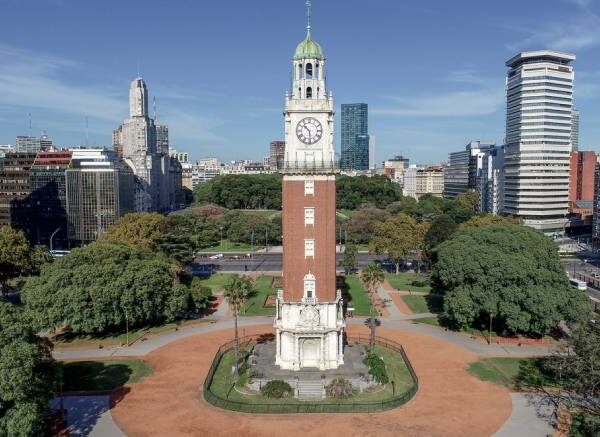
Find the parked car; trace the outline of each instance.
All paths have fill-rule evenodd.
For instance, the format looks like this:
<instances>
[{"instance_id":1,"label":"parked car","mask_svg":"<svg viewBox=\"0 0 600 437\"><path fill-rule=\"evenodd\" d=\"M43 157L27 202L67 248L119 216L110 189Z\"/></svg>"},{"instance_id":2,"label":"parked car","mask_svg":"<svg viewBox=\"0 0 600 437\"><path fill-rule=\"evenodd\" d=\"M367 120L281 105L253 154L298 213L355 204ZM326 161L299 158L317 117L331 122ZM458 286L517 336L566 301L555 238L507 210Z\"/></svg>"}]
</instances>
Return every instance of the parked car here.
<instances>
[{"instance_id":1,"label":"parked car","mask_svg":"<svg viewBox=\"0 0 600 437\"><path fill-rule=\"evenodd\" d=\"M216 254L212 256L209 256L211 257L209 258L214 260L223 258L224 256L221 252L220 254Z\"/></svg>"}]
</instances>

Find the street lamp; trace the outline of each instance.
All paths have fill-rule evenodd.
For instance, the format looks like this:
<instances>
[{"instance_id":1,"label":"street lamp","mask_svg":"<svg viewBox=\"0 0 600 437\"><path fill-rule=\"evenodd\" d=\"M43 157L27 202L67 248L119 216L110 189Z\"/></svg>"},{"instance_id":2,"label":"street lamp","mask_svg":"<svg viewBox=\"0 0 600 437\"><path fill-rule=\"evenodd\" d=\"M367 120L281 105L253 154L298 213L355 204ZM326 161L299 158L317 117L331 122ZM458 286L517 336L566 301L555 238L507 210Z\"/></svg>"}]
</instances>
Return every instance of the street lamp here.
<instances>
[{"instance_id":1,"label":"street lamp","mask_svg":"<svg viewBox=\"0 0 600 437\"><path fill-rule=\"evenodd\" d=\"M492 324L493 316L495 316L491 313L489 314L490 318L489 333L489 343L491 346L492 340Z\"/></svg>"},{"instance_id":2,"label":"street lamp","mask_svg":"<svg viewBox=\"0 0 600 437\"><path fill-rule=\"evenodd\" d=\"M126 346L129 347L129 339L128 322L128 316L127 312L125 312L126 328Z\"/></svg>"},{"instance_id":3,"label":"street lamp","mask_svg":"<svg viewBox=\"0 0 600 437\"><path fill-rule=\"evenodd\" d=\"M50 249L51 254L53 251L53 239L56 234L62 229L59 227L53 232L50 238L50 243L49 241Z\"/></svg>"}]
</instances>

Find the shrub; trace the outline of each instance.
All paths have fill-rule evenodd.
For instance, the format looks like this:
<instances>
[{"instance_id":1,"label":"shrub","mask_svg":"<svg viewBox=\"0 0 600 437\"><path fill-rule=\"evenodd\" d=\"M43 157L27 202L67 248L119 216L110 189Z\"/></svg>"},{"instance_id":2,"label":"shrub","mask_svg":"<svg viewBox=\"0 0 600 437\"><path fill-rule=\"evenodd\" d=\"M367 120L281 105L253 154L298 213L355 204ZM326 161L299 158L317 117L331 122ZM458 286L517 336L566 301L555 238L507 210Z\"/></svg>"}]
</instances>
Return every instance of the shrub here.
<instances>
[{"instance_id":1,"label":"shrub","mask_svg":"<svg viewBox=\"0 0 600 437\"><path fill-rule=\"evenodd\" d=\"M600 435L600 417L590 414L582 413L578 413L573 415L572 423L570 432L568 436L575 437L581 437L596 436Z\"/></svg>"},{"instance_id":2,"label":"shrub","mask_svg":"<svg viewBox=\"0 0 600 437\"><path fill-rule=\"evenodd\" d=\"M429 283L429 282L425 280L413 280L411 283L412 286L419 287L424 287L430 284Z\"/></svg>"},{"instance_id":3,"label":"shrub","mask_svg":"<svg viewBox=\"0 0 600 437\"><path fill-rule=\"evenodd\" d=\"M353 387L350 381L343 378L335 378L330 384L326 386L326 392L327 396L331 397L342 398L347 398L353 396Z\"/></svg>"},{"instance_id":4,"label":"shrub","mask_svg":"<svg viewBox=\"0 0 600 437\"><path fill-rule=\"evenodd\" d=\"M265 397L272 398L280 398L289 397L293 395L293 391L291 386L287 383L283 381L279 380L271 380L261 388L261 392Z\"/></svg>"},{"instance_id":5,"label":"shrub","mask_svg":"<svg viewBox=\"0 0 600 437\"><path fill-rule=\"evenodd\" d=\"M382 384L386 384L389 382L389 378L387 372L383 359L378 356L374 354L370 354L362 361L369 368L369 372L378 383Z\"/></svg>"}]
</instances>

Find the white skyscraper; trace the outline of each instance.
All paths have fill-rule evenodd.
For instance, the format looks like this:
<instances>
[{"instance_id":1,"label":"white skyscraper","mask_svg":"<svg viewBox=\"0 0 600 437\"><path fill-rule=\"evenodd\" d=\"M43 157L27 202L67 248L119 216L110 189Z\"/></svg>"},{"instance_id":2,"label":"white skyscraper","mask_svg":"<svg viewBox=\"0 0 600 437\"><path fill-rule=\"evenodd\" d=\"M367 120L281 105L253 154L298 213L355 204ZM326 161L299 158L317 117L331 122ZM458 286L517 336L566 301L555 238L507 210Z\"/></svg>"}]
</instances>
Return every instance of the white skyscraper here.
<instances>
[{"instance_id":1,"label":"white skyscraper","mask_svg":"<svg viewBox=\"0 0 600 437\"><path fill-rule=\"evenodd\" d=\"M148 92L147 87L143 79L140 77L134 80L131 84L129 95L130 113L130 117L144 117L148 116Z\"/></svg>"},{"instance_id":2,"label":"white skyscraper","mask_svg":"<svg viewBox=\"0 0 600 437\"><path fill-rule=\"evenodd\" d=\"M521 217L526 224L549 233L563 231L568 209L570 154L572 147L573 97L574 72L572 64L576 57L572 54L546 50L519 53L505 63L509 69L507 77L507 107L504 194L504 213Z\"/></svg>"}]
</instances>

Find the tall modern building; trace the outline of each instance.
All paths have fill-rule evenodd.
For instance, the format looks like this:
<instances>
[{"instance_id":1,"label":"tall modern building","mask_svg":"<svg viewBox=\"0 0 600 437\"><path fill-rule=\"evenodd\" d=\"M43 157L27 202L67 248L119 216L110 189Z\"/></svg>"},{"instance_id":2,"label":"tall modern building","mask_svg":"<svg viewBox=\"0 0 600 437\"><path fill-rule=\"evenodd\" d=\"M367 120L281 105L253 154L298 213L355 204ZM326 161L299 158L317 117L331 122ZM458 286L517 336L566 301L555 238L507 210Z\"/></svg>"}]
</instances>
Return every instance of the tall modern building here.
<instances>
[{"instance_id":1,"label":"tall modern building","mask_svg":"<svg viewBox=\"0 0 600 437\"><path fill-rule=\"evenodd\" d=\"M68 220L66 206L66 171L70 165L72 153L70 150L50 150L38 152L29 174L30 179L31 193L29 197L31 216L31 235L34 242L50 246L51 239L53 248L68 248Z\"/></svg>"},{"instance_id":2,"label":"tall modern building","mask_svg":"<svg viewBox=\"0 0 600 437\"><path fill-rule=\"evenodd\" d=\"M376 136L370 133L369 138L369 170L375 170L376 168Z\"/></svg>"},{"instance_id":3,"label":"tall modern building","mask_svg":"<svg viewBox=\"0 0 600 437\"><path fill-rule=\"evenodd\" d=\"M276 362L282 369L299 370L306 368L335 369L344 363L344 331L345 325L342 296L336 285L336 190L333 140L334 122L334 107L332 95L327 92L325 71L326 59L320 45L311 37L310 17L306 38L298 45L292 61L293 85L285 100L285 165L283 171L283 290L278 292L274 324L276 333Z\"/></svg>"},{"instance_id":4,"label":"tall modern building","mask_svg":"<svg viewBox=\"0 0 600 437\"><path fill-rule=\"evenodd\" d=\"M444 172L444 197L453 199L470 189L477 189L476 182L478 176L482 170L483 157L486 152L494 147L494 145L480 141L472 141L466 146L464 151L449 153L449 163Z\"/></svg>"},{"instance_id":5,"label":"tall modern building","mask_svg":"<svg viewBox=\"0 0 600 437\"><path fill-rule=\"evenodd\" d=\"M480 194L480 211L496 215L501 213L503 208L504 160L504 146L495 146L484 151L480 155L480 167L477 171L475 186L475 190Z\"/></svg>"},{"instance_id":6,"label":"tall modern building","mask_svg":"<svg viewBox=\"0 0 600 437\"><path fill-rule=\"evenodd\" d=\"M181 196L181 167L182 166L169 156L169 134L168 127L164 125L156 125L153 119L148 116L148 91L145 81L141 78L137 78L131 83L129 96L130 116L113 133L113 145L118 154L132 169L136 178L135 185L135 202L137 211L167 211L175 209L180 205L178 200Z\"/></svg>"},{"instance_id":7,"label":"tall modern building","mask_svg":"<svg viewBox=\"0 0 600 437\"><path fill-rule=\"evenodd\" d=\"M579 145L579 132L580 116L580 111L574 108L573 111L572 133L571 137L572 145L572 151L578 151Z\"/></svg>"},{"instance_id":8,"label":"tall modern building","mask_svg":"<svg viewBox=\"0 0 600 437\"><path fill-rule=\"evenodd\" d=\"M548 233L563 233L569 202L569 176L570 154L572 150L573 102L573 90L574 72L572 64L576 55L548 50L521 52L507 61L507 107L504 194L504 213L522 218L526 224Z\"/></svg>"},{"instance_id":9,"label":"tall modern building","mask_svg":"<svg viewBox=\"0 0 600 437\"><path fill-rule=\"evenodd\" d=\"M340 166L342 170L369 170L369 145L368 122L368 105L364 103L359 103L355 104L341 104L341 157Z\"/></svg>"},{"instance_id":10,"label":"tall modern building","mask_svg":"<svg viewBox=\"0 0 600 437\"><path fill-rule=\"evenodd\" d=\"M268 159L269 163L269 167L273 170L279 171L283 169L284 165L285 155L285 141L271 141L269 148L269 157Z\"/></svg>"},{"instance_id":11,"label":"tall modern building","mask_svg":"<svg viewBox=\"0 0 600 437\"><path fill-rule=\"evenodd\" d=\"M132 170L119 159L116 152L99 149L74 149L72 155L71 163L66 171L66 191L69 239L76 245L81 245L94 241L106 231L121 216L134 210L134 176Z\"/></svg>"},{"instance_id":12,"label":"tall modern building","mask_svg":"<svg viewBox=\"0 0 600 437\"><path fill-rule=\"evenodd\" d=\"M29 197L31 193L31 187L29 175L30 169L34 162L36 157L36 153L7 153L3 160L2 168L0 171L0 226L4 225L8 225L26 232L31 239L30 225L31 219Z\"/></svg>"}]
</instances>

